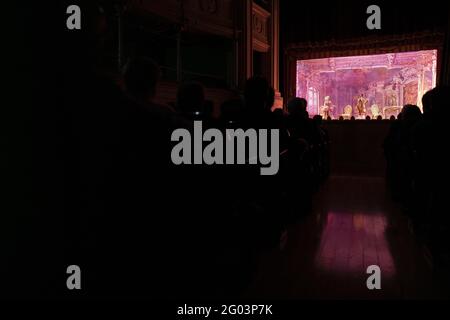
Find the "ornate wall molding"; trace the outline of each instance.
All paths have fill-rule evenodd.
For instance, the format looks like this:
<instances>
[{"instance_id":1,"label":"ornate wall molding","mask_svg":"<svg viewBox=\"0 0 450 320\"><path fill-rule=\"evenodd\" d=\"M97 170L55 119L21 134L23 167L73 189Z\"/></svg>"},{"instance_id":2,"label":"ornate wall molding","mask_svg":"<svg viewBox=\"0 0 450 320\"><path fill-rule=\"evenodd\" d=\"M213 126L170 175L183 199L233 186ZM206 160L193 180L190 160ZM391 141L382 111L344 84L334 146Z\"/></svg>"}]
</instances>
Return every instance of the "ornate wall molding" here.
<instances>
[{"instance_id":1,"label":"ornate wall molding","mask_svg":"<svg viewBox=\"0 0 450 320\"><path fill-rule=\"evenodd\" d=\"M253 57L255 51L263 53L264 72L276 91L276 105L281 107L282 101L279 91L279 0L269 0L267 7L271 12L261 7L252 0L165 0L161 1L151 0L124 0L127 4L127 12L135 16L142 16L143 20L157 16L177 27L182 25L182 32L188 34L192 32L220 36L233 40L235 68L233 77L235 86L242 90L247 79L253 75Z\"/></svg>"},{"instance_id":2,"label":"ornate wall molding","mask_svg":"<svg viewBox=\"0 0 450 320\"><path fill-rule=\"evenodd\" d=\"M234 34L233 0L186 0L182 1L176 0L166 0L162 1L146 0L129 0L127 6L129 10L142 15L149 13L163 17L174 23L181 23L186 30L194 30L222 36L232 38Z\"/></svg>"},{"instance_id":3,"label":"ornate wall molding","mask_svg":"<svg viewBox=\"0 0 450 320\"><path fill-rule=\"evenodd\" d=\"M201 11L211 14L217 13L219 4L218 0L198 0L199 4L199 7Z\"/></svg>"},{"instance_id":4,"label":"ornate wall molding","mask_svg":"<svg viewBox=\"0 0 450 320\"><path fill-rule=\"evenodd\" d=\"M270 47L269 32L269 21L271 14L267 11L258 5L254 3L252 9L252 19L253 39L254 49L258 51L264 52L268 52Z\"/></svg>"},{"instance_id":5,"label":"ornate wall molding","mask_svg":"<svg viewBox=\"0 0 450 320\"><path fill-rule=\"evenodd\" d=\"M297 59L309 59L355 55L386 53L388 51L393 53L398 52L413 51L429 49L438 49L443 46L444 37L444 33L440 32L420 32L418 33L386 36L382 37L378 36L365 37L361 38L353 38L339 41L333 40L321 42L308 42L291 44L286 47L285 51L288 55Z\"/></svg>"}]
</instances>

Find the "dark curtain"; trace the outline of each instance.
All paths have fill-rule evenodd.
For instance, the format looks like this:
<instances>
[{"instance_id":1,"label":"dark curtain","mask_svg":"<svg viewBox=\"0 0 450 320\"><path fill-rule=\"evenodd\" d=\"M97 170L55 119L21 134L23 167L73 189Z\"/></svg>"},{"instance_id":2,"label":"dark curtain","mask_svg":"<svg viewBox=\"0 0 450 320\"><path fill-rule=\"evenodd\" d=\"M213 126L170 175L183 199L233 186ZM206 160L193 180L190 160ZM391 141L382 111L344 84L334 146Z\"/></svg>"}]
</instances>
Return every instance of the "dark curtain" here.
<instances>
[{"instance_id":1,"label":"dark curtain","mask_svg":"<svg viewBox=\"0 0 450 320\"><path fill-rule=\"evenodd\" d=\"M445 42L443 50L443 54L441 76L440 82L441 84L450 85L450 8L447 12L447 25Z\"/></svg>"}]
</instances>

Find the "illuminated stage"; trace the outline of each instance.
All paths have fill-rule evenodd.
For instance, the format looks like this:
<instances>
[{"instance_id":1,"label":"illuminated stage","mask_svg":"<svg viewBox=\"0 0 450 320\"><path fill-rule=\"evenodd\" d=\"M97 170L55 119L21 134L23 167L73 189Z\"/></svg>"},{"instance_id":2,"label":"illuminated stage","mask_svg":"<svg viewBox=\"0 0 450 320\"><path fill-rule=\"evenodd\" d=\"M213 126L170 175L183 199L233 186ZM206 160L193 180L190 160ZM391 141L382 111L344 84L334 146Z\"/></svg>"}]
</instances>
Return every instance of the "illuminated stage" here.
<instances>
[{"instance_id":1,"label":"illuminated stage","mask_svg":"<svg viewBox=\"0 0 450 320\"><path fill-rule=\"evenodd\" d=\"M325 117L329 116L335 119L341 117L348 119L353 116L358 119L368 116L375 118L380 115L384 118L388 118L393 115L397 116L404 104L414 104L422 108L421 99L424 93L436 86L437 62L437 50L426 50L410 52L379 54L375 55L340 57L297 61L296 96L308 99L308 111L311 116L319 114Z\"/></svg>"}]
</instances>

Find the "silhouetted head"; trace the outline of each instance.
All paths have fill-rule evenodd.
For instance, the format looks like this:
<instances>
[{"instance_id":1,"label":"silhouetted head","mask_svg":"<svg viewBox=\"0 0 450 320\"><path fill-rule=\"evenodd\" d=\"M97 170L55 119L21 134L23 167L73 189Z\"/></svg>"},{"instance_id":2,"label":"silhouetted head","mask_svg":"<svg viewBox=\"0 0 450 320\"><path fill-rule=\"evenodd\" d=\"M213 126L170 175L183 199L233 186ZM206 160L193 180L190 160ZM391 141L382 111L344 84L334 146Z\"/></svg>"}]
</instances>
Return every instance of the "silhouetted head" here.
<instances>
[{"instance_id":1,"label":"silhouetted head","mask_svg":"<svg viewBox=\"0 0 450 320\"><path fill-rule=\"evenodd\" d=\"M368 114L365 119L367 120L371 120L371 118Z\"/></svg>"},{"instance_id":2,"label":"silhouetted head","mask_svg":"<svg viewBox=\"0 0 450 320\"><path fill-rule=\"evenodd\" d=\"M431 112L432 105L432 90L430 90L423 95L422 100L423 110L424 114L427 113Z\"/></svg>"},{"instance_id":3,"label":"silhouetted head","mask_svg":"<svg viewBox=\"0 0 450 320\"><path fill-rule=\"evenodd\" d=\"M313 122L318 126L320 126L322 123L322 119L323 119L321 115L315 115L313 118Z\"/></svg>"},{"instance_id":4,"label":"silhouetted head","mask_svg":"<svg viewBox=\"0 0 450 320\"><path fill-rule=\"evenodd\" d=\"M355 117L354 116L351 116L350 120L353 120L351 121L355 120Z\"/></svg>"},{"instance_id":5,"label":"silhouetted head","mask_svg":"<svg viewBox=\"0 0 450 320\"><path fill-rule=\"evenodd\" d=\"M232 121L236 121L242 118L242 113L244 108L244 104L242 100L243 99L232 99L224 102L221 106L221 116L220 116L222 120L227 122Z\"/></svg>"},{"instance_id":6,"label":"silhouetted head","mask_svg":"<svg viewBox=\"0 0 450 320\"><path fill-rule=\"evenodd\" d=\"M343 121L344 119L343 115L342 117L341 115L339 118L340 121ZM353 118L353 117L352 116L352 118Z\"/></svg>"},{"instance_id":7,"label":"silhouetted head","mask_svg":"<svg viewBox=\"0 0 450 320\"><path fill-rule=\"evenodd\" d=\"M396 119L397 118L393 115L391 115L389 119L392 121L395 121Z\"/></svg>"},{"instance_id":8,"label":"silhouetted head","mask_svg":"<svg viewBox=\"0 0 450 320\"><path fill-rule=\"evenodd\" d=\"M140 99L145 100L151 100L155 95L160 72L158 65L152 60L148 58L143 57L139 57L130 60L127 65L125 71L124 76L124 80L127 91L132 95Z\"/></svg>"},{"instance_id":9,"label":"silhouetted head","mask_svg":"<svg viewBox=\"0 0 450 320\"><path fill-rule=\"evenodd\" d=\"M245 91L244 96L245 96L246 108L247 108L253 111L258 111L258 112L270 110L271 106L268 105L270 100L270 87L268 81L264 78L259 76L255 76L247 80L245 87Z\"/></svg>"},{"instance_id":10,"label":"silhouetted head","mask_svg":"<svg viewBox=\"0 0 450 320\"><path fill-rule=\"evenodd\" d=\"M431 96L430 101L431 109L431 113L435 119L441 120L444 119L448 119L450 111L450 86L440 86L431 90Z\"/></svg>"},{"instance_id":11,"label":"silhouetted head","mask_svg":"<svg viewBox=\"0 0 450 320\"><path fill-rule=\"evenodd\" d=\"M331 121L332 119L329 115L327 118L327 121Z\"/></svg>"},{"instance_id":12,"label":"silhouetted head","mask_svg":"<svg viewBox=\"0 0 450 320\"><path fill-rule=\"evenodd\" d=\"M303 98L299 98L297 97L288 102L288 111L290 115L297 117L304 117L307 112L307 100Z\"/></svg>"},{"instance_id":13,"label":"silhouetted head","mask_svg":"<svg viewBox=\"0 0 450 320\"><path fill-rule=\"evenodd\" d=\"M378 121L382 120L384 118L380 115L378 115L377 118Z\"/></svg>"},{"instance_id":14,"label":"silhouetted head","mask_svg":"<svg viewBox=\"0 0 450 320\"><path fill-rule=\"evenodd\" d=\"M401 112L402 118L403 120L408 121L416 121L420 119L422 115L421 111L419 107L415 105L412 105L408 104L403 107Z\"/></svg>"},{"instance_id":15,"label":"silhouetted head","mask_svg":"<svg viewBox=\"0 0 450 320\"><path fill-rule=\"evenodd\" d=\"M275 108L277 109L273 110L273 114L279 118L284 116L284 113L282 109L280 108Z\"/></svg>"},{"instance_id":16,"label":"silhouetted head","mask_svg":"<svg viewBox=\"0 0 450 320\"><path fill-rule=\"evenodd\" d=\"M194 82L186 83L179 86L177 94L177 107L180 112L184 113L188 113L203 112L205 100L204 88L201 84Z\"/></svg>"}]
</instances>

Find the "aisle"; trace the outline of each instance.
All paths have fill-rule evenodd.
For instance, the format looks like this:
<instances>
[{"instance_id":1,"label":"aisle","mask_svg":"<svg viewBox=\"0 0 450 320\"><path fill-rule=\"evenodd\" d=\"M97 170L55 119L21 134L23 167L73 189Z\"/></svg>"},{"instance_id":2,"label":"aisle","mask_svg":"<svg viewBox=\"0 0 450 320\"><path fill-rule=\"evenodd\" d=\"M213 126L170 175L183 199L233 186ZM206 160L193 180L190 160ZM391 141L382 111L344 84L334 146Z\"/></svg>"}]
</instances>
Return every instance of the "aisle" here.
<instances>
[{"instance_id":1,"label":"aisle","mask_svg":"<svg viewBox=\"0 0 450 320\"><path fill-rule=\"evenodd\" d=\"M407 220L386 195L384 178L348 177L331 177L314 200L314 213L289 229L287 243L283 250L269 253L262 258L260 272L245 296L263 298L285 298L296 299L301 298L338 299L353 298L357 299L398 298L426 298L431 296L431 270L422 250L409 231ZM366 281L369 276L365 271L369 265L378 265L381 270L381 290L367 290Z\"/></svg>"}]
</instances>

